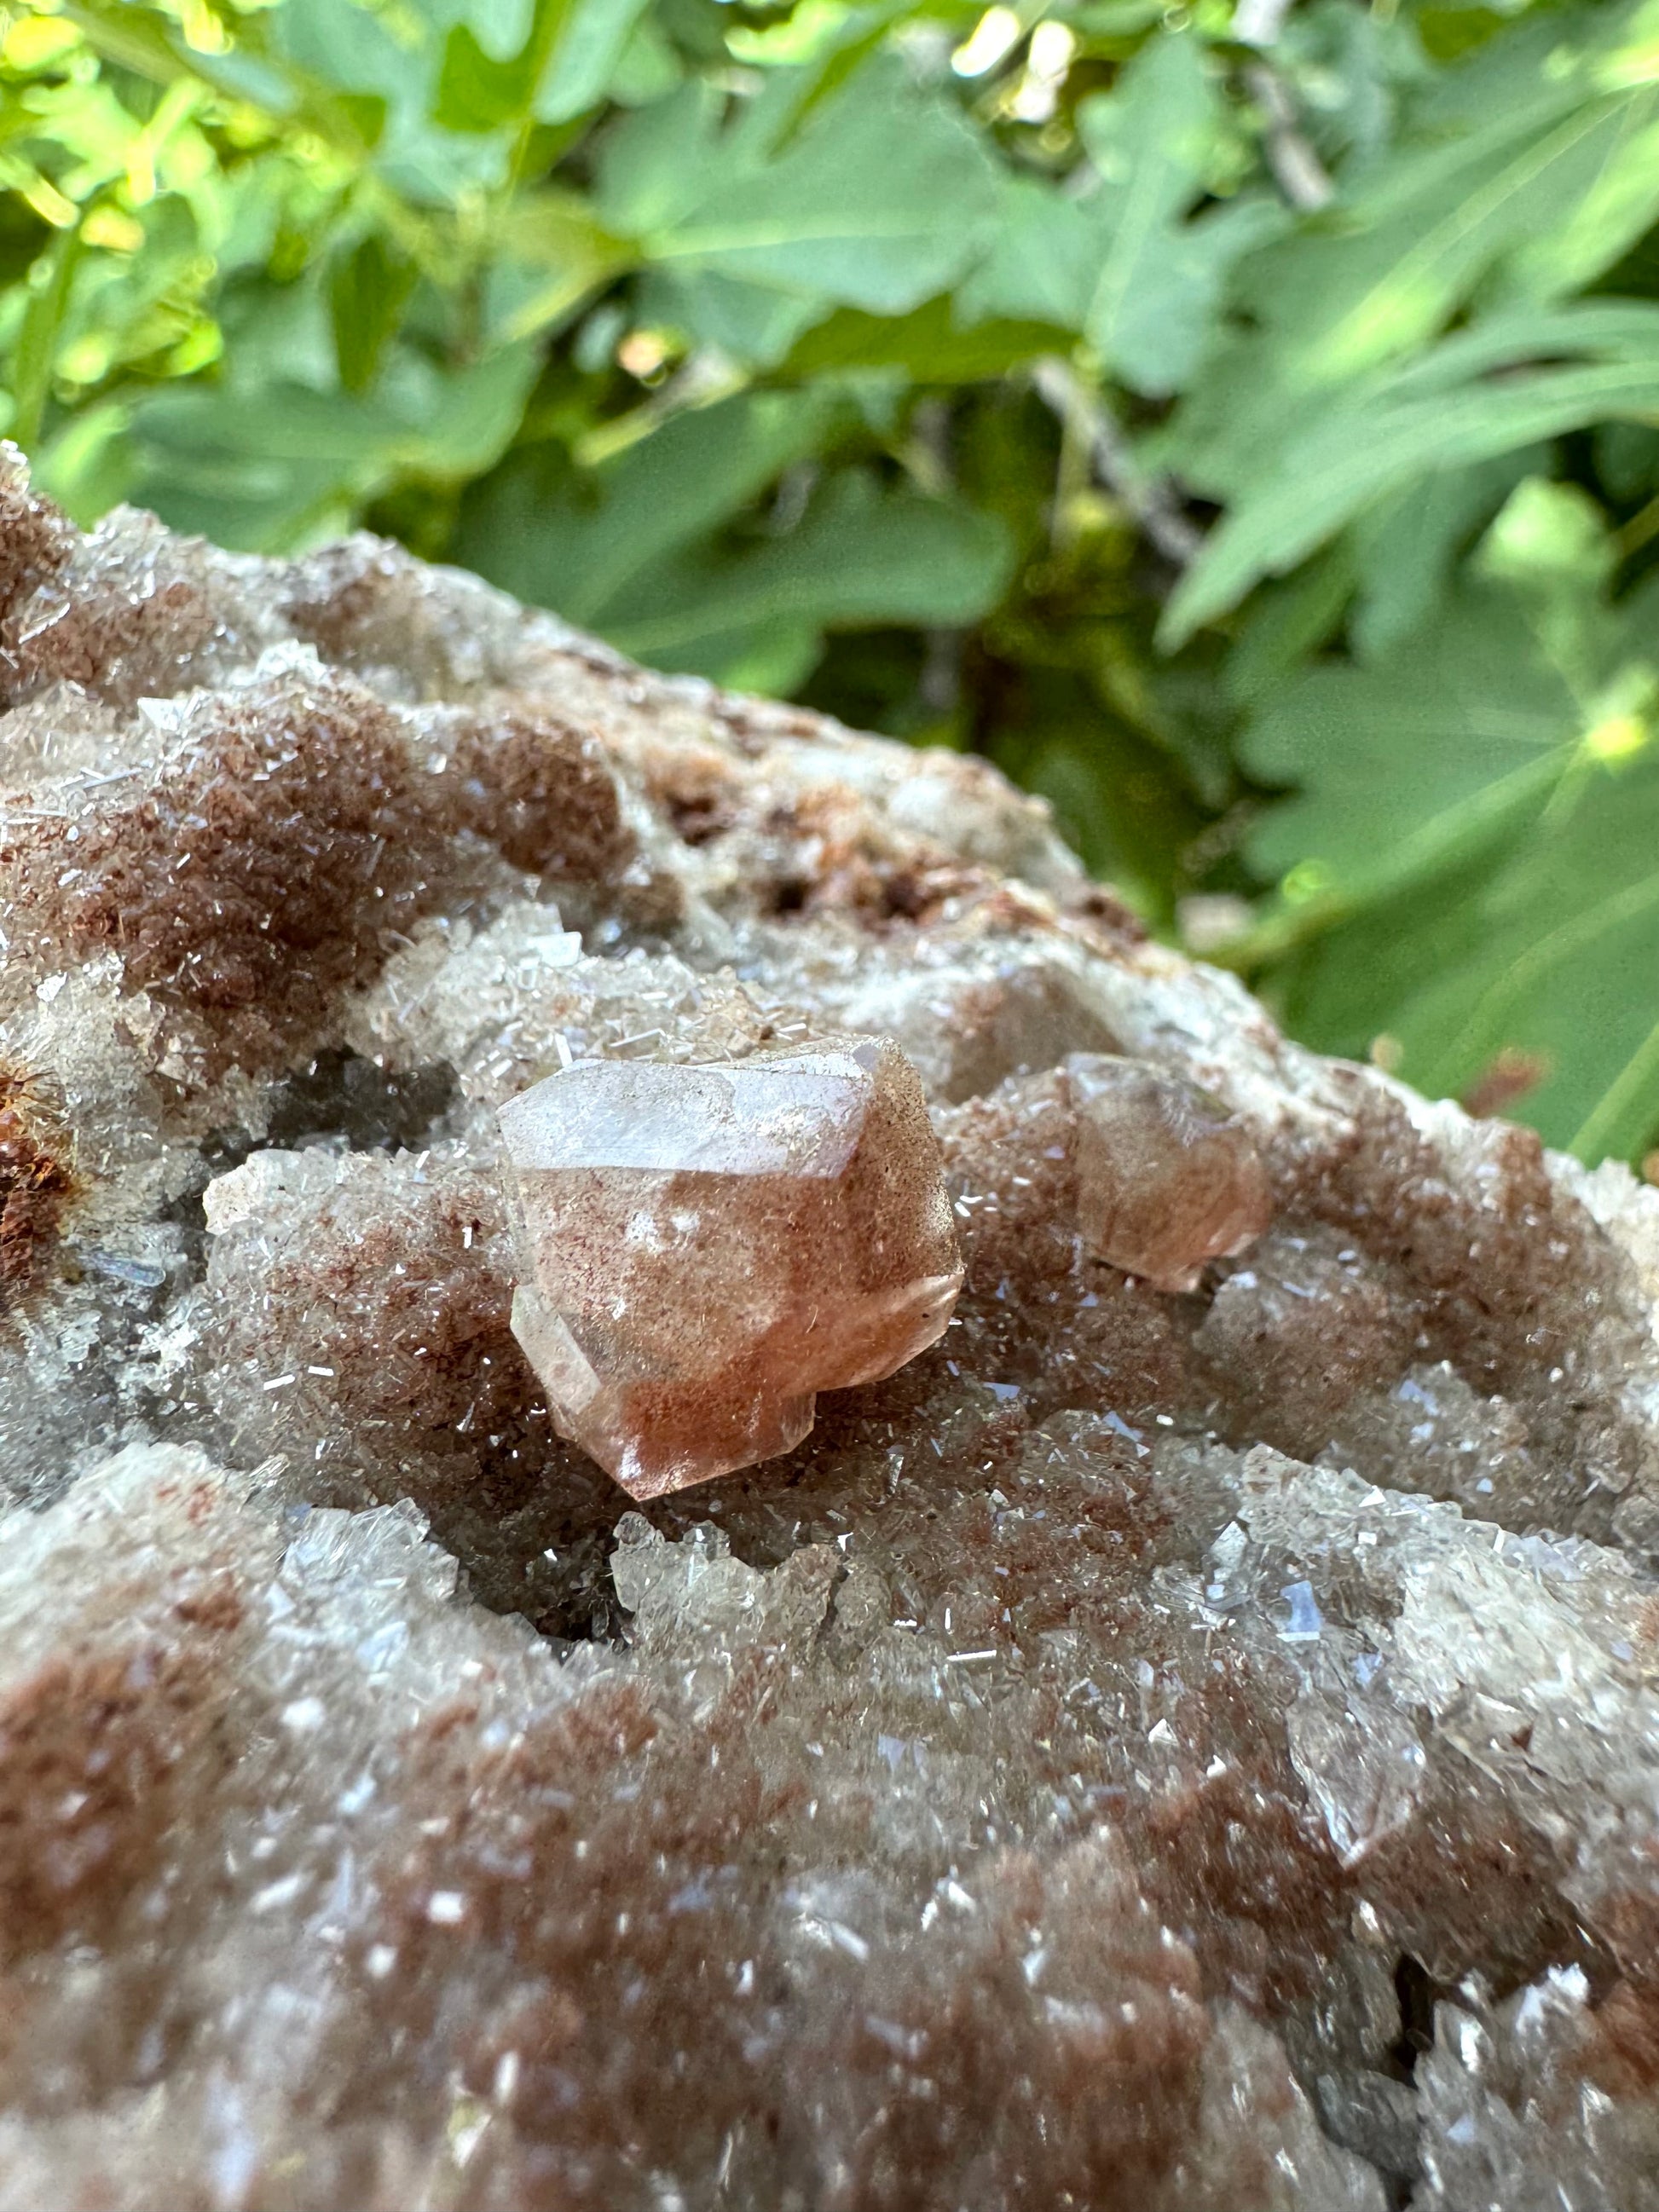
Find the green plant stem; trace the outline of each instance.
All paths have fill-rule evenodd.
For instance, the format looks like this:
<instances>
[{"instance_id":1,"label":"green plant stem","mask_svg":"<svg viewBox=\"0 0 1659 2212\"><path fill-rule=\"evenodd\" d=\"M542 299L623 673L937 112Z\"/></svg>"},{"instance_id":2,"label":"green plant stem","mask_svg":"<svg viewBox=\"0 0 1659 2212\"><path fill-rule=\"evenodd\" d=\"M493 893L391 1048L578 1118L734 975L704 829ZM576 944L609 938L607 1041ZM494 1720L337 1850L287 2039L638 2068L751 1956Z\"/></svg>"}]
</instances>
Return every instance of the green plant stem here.
<instances>
[{"instance_id":1,"label":"green plant stem","mask_svg":"<svg viewBox=\"0 0 1659 2212\"><path fill-rule=\"evenodd\" d=\"M1568 1150L1588 1165L1607 1157L1632 1158L1646 1145L1659 1125L1659 1022L1656 1024L1572 1138Z\"/></svg>"},{"instance_id":2,"label":"green plant stem","mask_svg":"<svg viewBox=\"0 0 1659 2212\"><path fill-rule=\"evenodd\" d=\"M25 451L33 451L39 442L50 393L52 374L58 343L82 245L79 226L58 233L48 250L48 265L45 280L32 286L15 350L14 364L14 410L10 435Z\"/></svg>"}]
</instances>

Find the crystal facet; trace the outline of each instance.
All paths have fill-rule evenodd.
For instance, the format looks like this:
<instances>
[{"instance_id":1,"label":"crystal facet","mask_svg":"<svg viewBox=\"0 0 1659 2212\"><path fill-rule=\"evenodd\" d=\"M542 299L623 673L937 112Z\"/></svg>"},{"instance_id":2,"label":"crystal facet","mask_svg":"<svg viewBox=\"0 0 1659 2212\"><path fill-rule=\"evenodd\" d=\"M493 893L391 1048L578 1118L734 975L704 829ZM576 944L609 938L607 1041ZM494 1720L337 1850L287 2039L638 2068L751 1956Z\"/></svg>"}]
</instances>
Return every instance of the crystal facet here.
<instances>
[{"instance_id":1,"label":"crystal facet","mask_svg":"<svg viewBox=\"0 0 1659 2212\"><path fill-rule=\"evenodd\" d=\"M526 1274L514 1294L513 1329L549 1395L555 1424L639 1498L675 1489L789 1451L811 1429L816 1391L871 1382L893 1373L944 1332L963 1277L935 1140L915 1071L890 1042L854 1036L714 1066L596 1060L574 1066L507 1103L499 1115L519 1196Z\"/></svg>"},{"instance_id":2,"label":"crystal facet","mask_svg":"<svg viewBox=\"0 0 1659 2212\"><path fill-rule=\"evenodd\" d=\"M1066 1064L1077 1116L1078 1225L1087 1246L1110 1264L1170 1291L1194 1289L1207 1261L1242 1252L1267 1229L1272 1216L1271 1195L1263 1164L1244 1123L1195 1085L1139 1063L1108 1055L1073 1054Z\"/></svg>"}]
</instances>

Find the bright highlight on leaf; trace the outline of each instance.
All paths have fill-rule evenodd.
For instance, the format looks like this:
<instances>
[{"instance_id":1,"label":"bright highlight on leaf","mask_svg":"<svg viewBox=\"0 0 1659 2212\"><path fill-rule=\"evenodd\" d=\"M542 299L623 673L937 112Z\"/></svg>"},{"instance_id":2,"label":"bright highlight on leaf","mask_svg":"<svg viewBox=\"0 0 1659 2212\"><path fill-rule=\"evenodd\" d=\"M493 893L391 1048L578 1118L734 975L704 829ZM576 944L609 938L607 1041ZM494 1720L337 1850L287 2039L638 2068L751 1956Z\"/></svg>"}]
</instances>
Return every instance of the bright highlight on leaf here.
<instances>
[{"instance_id":1,"label":"bright highlight on leaf","mask_svg":"<svg viewBox=\"0 0 1659 2212\"><path fill-rule=\"evenodd\" d=\"M1280 894L1286 904L1293 907L1304 905L1324 896L1334 888L1336 881L1334 872L1327 864L1318 859L1310 858L1300 862L1285 874L1279 885Z\"/></svg>"},{"instance_id":2,"label":"bright highlight on leaf","mask_svg":"<svg viewBox=\"0 0 1659 2212\"><path fill-rule=\"evenodd\" d=\"M988 73L1011 52L1024 32L1019 15L1010 7L996 5L985 10L969 37L951 55L951 67L957 76L970 78Z\"/></svg>"},{"instance_id":3,"label":"bright highlight on leaf","mask_svg":"<svg viewBox=\"0 0 1659 2212\"><path fill-rule=\"evenodd\" d=\"M1600 722L1586 733L1583 742L1584 751L1593 758L1609 765L1625 763L1641 751L1650 742L1651 732L1641 718L1629 714L1614 714Z\"/></svg>"}]
</instances>

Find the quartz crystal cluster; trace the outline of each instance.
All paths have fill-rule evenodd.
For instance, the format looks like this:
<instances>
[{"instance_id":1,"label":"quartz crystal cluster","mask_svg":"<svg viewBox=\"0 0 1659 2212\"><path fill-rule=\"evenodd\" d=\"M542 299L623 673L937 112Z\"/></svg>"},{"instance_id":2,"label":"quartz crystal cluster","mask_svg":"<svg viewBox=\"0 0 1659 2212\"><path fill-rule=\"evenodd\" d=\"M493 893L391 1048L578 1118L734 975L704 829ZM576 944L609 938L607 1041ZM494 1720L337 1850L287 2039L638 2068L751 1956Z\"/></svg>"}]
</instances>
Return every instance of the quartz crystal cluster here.
<instances>
[{"instance_id":1,"label":"quartz crystal cluster","mask_svg":"<svg viewBox=\"0 0 1659 2212\"><path fill-rule=\"evenodd\" d=\"M1659 2176L1659 1194L1285 1041L1235 982L1157 947L988 769L637 669L544 615L367 538L283 562L225 555L121 512L84 537L34 495L14 456L0 470L0 2212L1656 2212Z\"/></svg>"}]
</instances>

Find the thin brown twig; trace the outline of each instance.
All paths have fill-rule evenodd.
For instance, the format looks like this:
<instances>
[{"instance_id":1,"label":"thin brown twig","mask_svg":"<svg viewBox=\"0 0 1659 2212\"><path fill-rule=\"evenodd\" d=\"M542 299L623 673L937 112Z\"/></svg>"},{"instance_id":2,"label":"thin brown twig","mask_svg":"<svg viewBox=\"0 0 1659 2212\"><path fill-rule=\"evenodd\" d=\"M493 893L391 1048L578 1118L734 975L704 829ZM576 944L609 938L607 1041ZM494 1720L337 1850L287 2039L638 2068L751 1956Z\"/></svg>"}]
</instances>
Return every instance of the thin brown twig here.
<instances>
[{"instance_id":1,"label":"thin brown twig","mask_svg":"<svg viewBox=\"0 0 1659 2212\"><path fill-rule=\"evenodd\" d=\"M1265 58L1248 64L1243 71L1246 86L1265 118L1264 149L1269 167L1286 202L1299 212L1315 212L1329 204L1334 194L1334 183L1301 126L1294 100L1281 74Z\"/></svg>"},{"instance_id":2,"label":"thin brown twig","mask_svg":"<svg viewBox=\"0 0 1659 2212\"><path fill-rule=\"evenodd\" d=\"M1177 495L1166 480L1147 476L1137 465L1121 428L1104 400L1083 385L1068 362L1056 356L1047 356L1035 364L1032 381L1040 396L1085 445L1095 475L1117 497L1160 554L1180 568L1190 564L1202 544L1202 532L1181 507Z\"/></svg>"}]
</instances>

